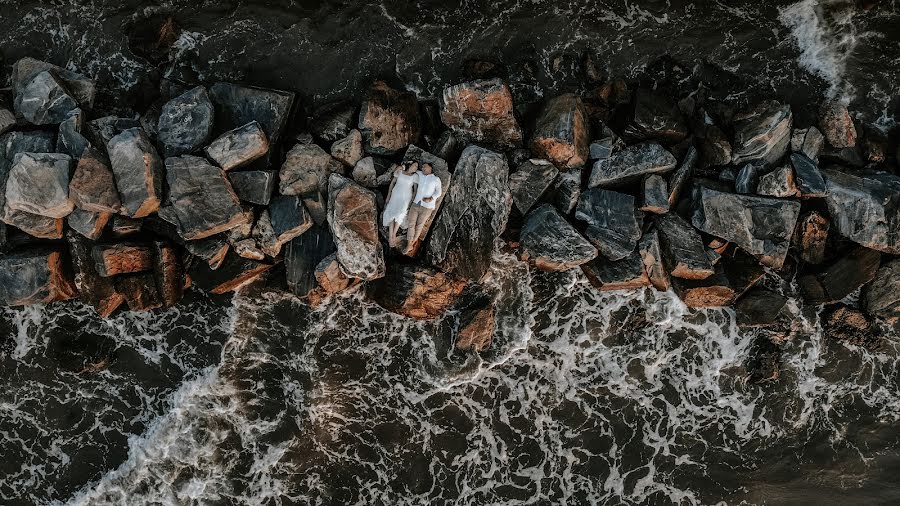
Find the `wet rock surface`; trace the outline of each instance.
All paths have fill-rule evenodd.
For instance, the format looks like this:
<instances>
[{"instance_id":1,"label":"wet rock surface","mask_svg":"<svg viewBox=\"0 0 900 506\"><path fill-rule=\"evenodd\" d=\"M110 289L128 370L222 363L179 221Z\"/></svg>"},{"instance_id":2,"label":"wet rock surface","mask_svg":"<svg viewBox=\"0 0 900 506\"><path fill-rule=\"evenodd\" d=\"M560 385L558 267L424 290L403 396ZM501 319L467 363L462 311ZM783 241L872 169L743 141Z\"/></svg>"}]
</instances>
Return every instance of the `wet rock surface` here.
<instances>
[{"instance_id":1,"label":"wet rock surface","mask_svg":"<svg viewBox=\"0 0 900 506\"><path fill-rule=\"evenodd\" d=\"M900 254L900 177L885 173L861 174L852 174L834 169L826 169L824 173L827 191L825 198L828 210L832 218L832 226L835 231L861 245L890 254Z\"/></svg>"},{"instance_id":2,"label":"wet rock surface","mask_svg":"<svg viewBox=\"0 0 900 506\"><path fill-rule=\"evenodd\" d=\"M367 297L388 310L414 319L433 319L438 317L453 304L466 286L467 282L429 267L390 263L383 277L375 282L367 285Z\"/></svg>"},{"instance_id":3,"label":"wet rock surface","mask_svg":"<svg viewBox=\"0 0 900 506\"><path fill-rule=\"evenodd\" d=\"M523 137L522 131L515 116L512 95L508 86L501 79L491 79L463 83L446 88L441 97L441 121L468 143L485 143L488 147L505 148L514 148L521 145Z\"/></svg>"},{"instance_id":4,"label":"wet rock surface","mask_svg":"<svg viewBox=\"0 0 900 506\"><path fill-rule=\"evenodd\" d=\"M644 175L667 173L676 167L677 161L675 157L661 145L655 142L648 142L630 146L605 160L600 160L595 163L590 177L589 187L614 187L639 180Z\"/></svg>"},{"instance_id":5,"label":"wet rock surface","mask_svg":"<svg viewBox=\"0 0 900 506\"><path fill-rule=\"evenodd\" d=\"M520 233L520 238L525 258L538 269L546 271L558 271L569 270L589 261L597 256L597 249L580 234L549 204L544 204L529 213Z\"/></svg>"},{"instance_id":6,"label":"wet rock surface","mask_svg":"<svg viewBox=\"0 0 900 506\"><path fill-rule=\"evenodd\" d=\"M370 153L388 155L393 154L418 141L421 134L421 128L417 98L413 93L397 90L380 81L374 84L369 93L367 100L362 104L359 116L358 128L361 132L366 152Z\"/></svg>"},{"instance_id":7,"label":"wet rock surface","mask_svg":"<svg viewBox=\"0 0 900 506\"><path fill-rule=\"evenodd\" d=\"M268 205L271 199L277 183L277 173L274 171L243 171L239 172L232 172L227 175L228 180L239 199L242 201L258 205Z\"/></svg>"},{"instance_id":8,"label":"wet rock surface","mask_svg":"<svg viewBox=\"0 0 900 506\"><path fill-rule=\"evenodd\" d=\"M633 251L641 234L633 196L597 188L592 188L582 193L579 199L575 215L577 219L587 222L586 237L598 250L601 255L610 260L618 260L624 258Z\"/></svg>"},{"instance_id":9,"label":"wet rock surface","mask_svg":"<svg viewBox=\"0 0 900 506\"><path fill-rule=\"evenodd\" d=\"M78 108L79 104L68 92L60 80L51 71L42 71L36 75L23 87L16 92L15 107L16 112L29 122L36 125L60 124L73 111Z\"/></svg>"},{"instance_id":10,"label":"wet rock surface","mask_svg":"<svg viewBox=\"0 0 900 506\"><path fill-rule=\"evenodd\" d=\"M159 209L164 175L163 163L147 134L141 128L133 128L124 131L111 138L107 145L110 162L120 200L127 215L134 218L144 217Z\"/></svg>"},{"instance_id":11,"label":"wet rock surface","mask_svg":"<svg viewBox=\"0 0 900 506\"><path fill-rule=\"evenodd\" d=\"M197 150L207 143L213 130L214 114L213 106L206 89L201 86L192 89L164 104L160 114L157 130L157 136L163 147L163 156L170 157L191 153Z\"/></svg>"},{"instance_id":12,"label":"wet rock surface","mask_svg":"<svg viewBox=\"0 0 900 506\"><path fill-rule=\"evenodd\" d=\"M537 159L531 159L518 167L509 177L508 183L515 205L519 212L524 214L530 211L553 183L560 172L553 164L545 160Z\"/></svg>"},{"instance_id":13,"label":"wet rock surface","mask_svg":"<svg viewBox=\"0 0 900 506\"><path fill-rule=\"evenodd\" d=\"M269 149L269 143L264 132L258 122L253 121L247 124L224 133L210 143L206 150L207 155L220 167L227 171L244 166L266 155Z\"/></svg>"},{"instance_id":14,"label":"wet rock surface","mask_svg":"<svg viewBox=\"0 0 900 506\"><path fill-rule=\"evenodd\" d=\"M790 146L793 117L790 107L773 101L764 101L751 108L736 115L734 119L734 128L735 132L732 163L741 164L754 161L760 161L768 165L776 163L787 151Z\"/></svg>"},{"instance_id":15,"label":"wet rock surface","mask_svg":"<svg viewBox=\"0 0 900 506\"><path fill-rule=\"evenodd\" d=\"M180 235L188 240L202 239L234 228L246 222L239 200L222 170L209 164L205 159L188 155L166 159L166 176L169 188L169 197Z\"/></svg>"},{"instance_id":16,"label":"wet rock surface","mask_svg":"<svg viewBox=\"0 0 900 506\"><path fill-rule=\"evenodd\" d=\"M531 150L542 158L549 160L559 168L572 168L584 166L588 159L588 147L590 140L590 129L588 115L581 98L573 94L564 94L548 101L544 106L537 120L531 142Z\"/></svg>"},{"instance_id":17,"label":"wet rock surface","mask_svg":"<svg viewBox=\"0 0 900 506\"><path fill-rule=\"evenodd\" d=\"M16 306L65 300L74 297L75 287L66 270L62 255L59 251L49 251L33 250L0 256L0 304L7 306Z\"/></svg>"},{"instance_id":18,"label":"wet rock surface","mask_svg":"<svg viewBox=\"0 0 900 506\"><path fill-rule=\"evenodd\" d=\"M385 265L383 249L379 239L377 220L378 216L375 194L346 178L335 174L329 178L328 221L336 248L338 260L344 273L349 277L365 280L373 280L385 275Z\"/></svg>"},{"instance_id":19,"label":"wet rock surface","mask_svg":"<svg viewBox=\"0 0 900 506\"><path fill-rule=\"evenodd\" d=\"M688 129L676 104L669 98L640 87L635 93L628 120L623 132L625 139L630 142L639 142L647 140L655 140L668 143L676 143L687 137Z\"/></svg>"}]
</instances>

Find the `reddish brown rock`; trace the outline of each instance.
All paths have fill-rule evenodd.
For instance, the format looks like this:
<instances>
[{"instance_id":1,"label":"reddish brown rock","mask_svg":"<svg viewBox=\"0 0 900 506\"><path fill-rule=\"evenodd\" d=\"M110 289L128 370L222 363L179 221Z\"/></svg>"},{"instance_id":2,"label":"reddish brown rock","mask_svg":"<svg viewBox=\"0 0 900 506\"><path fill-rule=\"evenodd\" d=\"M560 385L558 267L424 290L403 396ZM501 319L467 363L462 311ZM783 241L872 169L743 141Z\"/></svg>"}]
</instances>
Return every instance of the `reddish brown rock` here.
<instances>
[{"instance_id":1,"label":"reddish brown rock","mask_svg":"<svg viewBox=\"0 0 900 506\"><path fill-rule=\"evenodd\" d=\"M205 159L188 155L166 158L166 176L169 186L169 196L179 233L187 240L202 239L235 228L247 222L239 200L222 169L211 165Z\"/></svg>"},{"instance_id":2,"label":"reddish brown rock","mask_svg":"<svg viewBox=\"0 0 900 506\"><path fill-rule=\"evenodd\" d=\"M86 211L117 213L122 208L113 174L105 157L96 149L89 147L84 150L69 184L69 190L70 196L77 207Z\"/></svg>"},{"instance_id":3,"label":"reddish brown rock","mask_svg":"<svg viewBox=\"0 0 900 506\"><path fill-rule=\"evenodd\" d=\"M112 280L101 276L96 270L91 253L91 242L78 235L68 231L66 235L69 246L74 274L74 283L78 291L79 297L83 302L92 306L101 317L106 317L113 313L125 300L124 295L117 290Z\"/></svg>"},{"instance_id":4,"label":"reddish brown rock","mask_svg":"<svg viewBox=\"0 0 900 506\"><path fill-rule=\"evenodd\" d=\"M61 253L57 251L34 250L0 255L0 305L9 306L16 306L51 302L70 299L75 295L76 289L65 266Z\"/></svg>"},{"instance_id":5,"label":"reddish brown rock","mask_svg":"<svg viewBox=\"0 0 900 506\"><path fill-rule=\"evenodd\" d=\"M520 146L522 142L522 131L515 117L512 96L508 86L500 79L470 81L445 88L441 98L441 121L468 142L483 144L493 147L506 149Z\"/></svg>"},{"instance_id":6,"label":"reddish brown rock","mask_svg":"<svg viewBox=\"0 0 900 506\"><path fill-rule=\"evenodd\" d=\"M798 222L798 228L794 235L794 241L799 250L801 259L806 262L813 264L819 264L824 261L825 249L830 226L829 219L817 211L811 211L802 215Z\"/></svg>"},{"instance_id":7,"label":"reddish brown rock","mask_svg":"<svg viewBox=\"0 0 900 506\"><path fill-rule=\"evenodd\" d=\"M154 276L150 273L144 273L140 274L133 274L116 278L115 283L116 289L124 296L130 311L138 312L147 311L162 307L162 302L157 291Z\"/></svg>"},{"instance_id":8,"label":"reddish brown rock","mask_svg":"<svg viewBox=\"0 0 900 506\"><path fill-rule=\"evenodd\" d=\"M414 93L396 90L381 81L377 81L372 87L366 101L362 104L359 116L359 130L361 131L366 152L387 155L393 154L418 141L421 133L421 125L417 98Z\"/></svg>"},{"instance_id":9,"label":"reddish brown rock","mask_svg":"<svg viewBox=\"0 0 900 506\"><path fill-rule=\"evenodd\" d=\"M858 346L864 347L870 350L875 350L879 348L881 339L877 332L873 332L872 322L860 311L843 306L839 306L832 311L827 311L823 318L823 333L826 337Z\"/></svg>"},{"instance_id":10,"label":"reddish brown rock","mask_svg":"<svg viewBox=\"0 0 900 506\"><path fill-rule=\"evenodd\" d=\"M383 278L367 284L367 297L388 310L414 319L433 319L443 314L456 300L466 286L466 282L429 267L405 264L391 263Z\"/></svg>"},{"instance_id":11,"label":"reddish brown rock","mask_svg":"<svg viewBox=\"0 0 900 506\"><path fill-rule=\"evenodd\" d=\"M547 102L537 120L531 143L531 149L538 157L548 159L560 168L572 168L584 166L588 158L588 149L590 141L590 133L589 122L584 105L579 96L569 93L554 98Z\"/></svg>"},{"instance_id":12,"label":"reddish brown rock","mask_svg":"<svg viewBox=\"0 0 900 506\"><path fill-rule=\"evenodd\" d=\"M104 277L108 277L122 274L139 272L152 269L153 265L150 249L144 246L125 244L115 244L113 245L99 245L92 248L92 254L97 272Z\"/></svg>"},{"instance_id":13,"label":"reddish brown rock","mask_svg":"<svg viewBox=\"0 0 900 506\"><path fill-rule=\"evenodd\" d=\"M333 253L320 261L315 270L315 277L320 287L326 292L330 294L342 292L350 286L351 280L343 273L337 260L336 255Z\"/></svg>"},{"instance_id":14,"label":"reddish brown rock","mask_svg":"<svg viewBox=\"0 0 900 506\"><path fill-rule=\"evenodd\" d=\"M153 273L160 302L163 307L172 307L182 299L185 283L184 269L176 251L172 246L164 242L153 242L152 249Z\"/></svg>"},{"instance_id":15,"label":"reddish brown rock","mask_svg":"<svg viewBox=\"0 0 900 506\"><path fill-rule=\"evenodd\" d=\"M836 101L832 101L823 105L820 111L820 124L821 130L830 145L836 148L850 148L856 146L857 134L855 126L846 105Z\"/></svg>"},{"instance_id":16,"label":"reddish brown rock","mask_svg":"<svg viewBox=\"0 0 900 506\"><path fill-rule=\"evenodd\" d=\"M492 298L487 294L483 292L476 294L471 303L460 312L456 344L456 348L464 351L469 349L479 354L491 345L496 323L495 314Z\"/></svg>"}]
</instances>

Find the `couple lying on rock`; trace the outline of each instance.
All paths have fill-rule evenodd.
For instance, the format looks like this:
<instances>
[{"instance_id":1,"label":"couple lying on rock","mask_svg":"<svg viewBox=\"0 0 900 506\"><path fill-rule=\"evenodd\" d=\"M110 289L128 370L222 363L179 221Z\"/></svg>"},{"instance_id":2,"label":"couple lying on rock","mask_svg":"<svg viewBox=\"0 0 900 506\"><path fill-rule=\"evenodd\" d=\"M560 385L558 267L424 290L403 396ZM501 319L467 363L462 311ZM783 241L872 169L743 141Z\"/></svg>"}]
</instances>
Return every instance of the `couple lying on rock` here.
<instances>
[{"instance_id":1,"label":"couple lying on rock","mask_svg":"<svg viewBox=\"0 0 900 506\"><path fill-rule=\"evenodd\" d=\"M382 224L389 229L389 246L395 248L400 243L397 234L399 228L407 228L407 241L406 248L409 252L422 232L423 228L434 211L438 200L442 192L442 186L440 178L433 174L433 167L428 163L423 163L420 171L418 162L412 161L405 161L394 170L394 176L388 194L388 200L382 216Z\"/></svg>"}]
</instances>

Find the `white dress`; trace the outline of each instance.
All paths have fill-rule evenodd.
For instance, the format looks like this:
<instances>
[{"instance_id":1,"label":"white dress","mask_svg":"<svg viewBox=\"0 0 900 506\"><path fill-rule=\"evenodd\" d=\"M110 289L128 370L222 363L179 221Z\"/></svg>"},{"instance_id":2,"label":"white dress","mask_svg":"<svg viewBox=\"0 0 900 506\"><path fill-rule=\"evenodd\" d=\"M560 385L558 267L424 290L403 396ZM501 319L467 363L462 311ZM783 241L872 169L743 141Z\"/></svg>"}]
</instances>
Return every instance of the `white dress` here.
<instances>
[{"instance_id":1,"label":"white dress","mask_svg":"<svg viewBox=\"0 0 900 506\"><path fill-rule=\"evenodd\" d=\"M393 222L399 223L401 227L406 228L406 219L413 195L413 186L417 181L417 174L407 175L401 172L395 176L396 180L392 192L390 199L386 205L382 218L383 226L387 227Z\"/></svg>"}]
</instances>

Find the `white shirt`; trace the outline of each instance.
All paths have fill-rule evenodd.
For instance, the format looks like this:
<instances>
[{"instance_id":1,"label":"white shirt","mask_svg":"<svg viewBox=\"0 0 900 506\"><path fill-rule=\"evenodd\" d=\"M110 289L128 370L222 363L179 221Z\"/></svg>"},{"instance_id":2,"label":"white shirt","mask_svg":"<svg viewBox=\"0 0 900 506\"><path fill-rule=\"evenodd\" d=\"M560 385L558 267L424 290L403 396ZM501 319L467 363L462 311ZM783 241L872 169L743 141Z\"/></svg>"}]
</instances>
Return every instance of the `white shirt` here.
<instances>
[{"instance_id":1,"label":"white shirt","mask_svg":"<svg viewBox=\"0 0 900 506\"><path fill-rule=\"evenodd\" d=\"M434 209L438 199L442 193L442 186L440 178L432 174L426 175L420 171L416 172L418 188L413 203L429 209ZM422 200L429 197L433 199L429 202Z\"/></svg>"}]
</instances>

